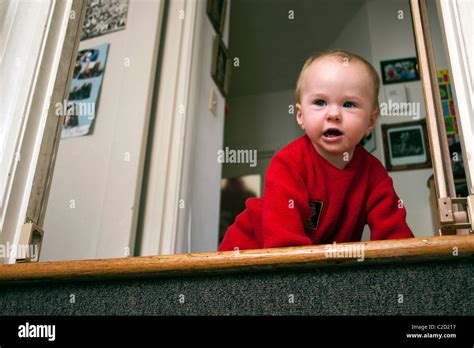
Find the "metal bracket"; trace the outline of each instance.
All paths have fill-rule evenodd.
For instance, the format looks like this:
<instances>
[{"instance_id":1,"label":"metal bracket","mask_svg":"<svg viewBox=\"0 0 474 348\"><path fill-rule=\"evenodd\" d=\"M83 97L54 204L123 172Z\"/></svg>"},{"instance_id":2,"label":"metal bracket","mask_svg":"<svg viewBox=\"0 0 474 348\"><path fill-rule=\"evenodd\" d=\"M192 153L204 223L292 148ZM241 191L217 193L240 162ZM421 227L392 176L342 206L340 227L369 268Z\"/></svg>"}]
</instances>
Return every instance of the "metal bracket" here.
<instances>
[{"instance_id":1,"label":"metal bracket","mask_svg":"<svg viewBox=\"0 0 474 348\"><path fill-rule=\"evenodd\" d=\"M43 229L31 222L27 219L28 222L25 222L22 227L19 241L16 252L17 254L16 261L17 263L32 262L38 262L40 254L44 233Z\"/></svg>"},{"instance_id":2,"label":"metal bracket","mask_svg":"<svg viewBox=\"0 0 474 348\"><path fill-rule=\"evenodd\" d=\"M474 195L471 195L467 197L452 198L448 197L438 199L438 206L441 228L442 231L450 231L460 229L470 229L472 233L474 229ZM464 205L465 211L457 211L453 209L453 204L460 204Z\"/></svg>"}]
</instances>

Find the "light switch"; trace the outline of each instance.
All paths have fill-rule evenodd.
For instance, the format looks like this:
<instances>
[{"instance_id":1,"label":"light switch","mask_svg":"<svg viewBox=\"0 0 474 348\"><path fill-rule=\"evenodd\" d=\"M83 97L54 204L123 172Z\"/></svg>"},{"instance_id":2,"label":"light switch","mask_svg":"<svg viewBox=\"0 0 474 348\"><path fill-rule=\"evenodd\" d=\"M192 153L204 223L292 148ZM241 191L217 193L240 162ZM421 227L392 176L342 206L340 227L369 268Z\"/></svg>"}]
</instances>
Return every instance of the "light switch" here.
<instances>
[{"instance_id":1,"label":"light switch","mask_svg":"<svg viewBox=\"0 0 474 348\"><path fill-rule=\"evenodd\" d=\"M214 88L212 87L211 86L209 105L209 109L214 116L217 117L217 94Z\"/></svg>"}]
</instances>

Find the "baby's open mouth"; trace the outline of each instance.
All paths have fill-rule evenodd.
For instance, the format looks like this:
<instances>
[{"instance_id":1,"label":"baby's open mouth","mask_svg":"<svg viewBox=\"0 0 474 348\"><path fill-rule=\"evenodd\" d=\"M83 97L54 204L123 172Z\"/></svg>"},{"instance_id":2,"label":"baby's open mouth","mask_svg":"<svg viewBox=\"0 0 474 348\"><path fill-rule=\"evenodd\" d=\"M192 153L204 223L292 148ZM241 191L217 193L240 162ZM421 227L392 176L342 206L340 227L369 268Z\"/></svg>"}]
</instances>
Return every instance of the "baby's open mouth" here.
<instances>
[{"instance_id":1,"label":"baby's open mouth","mask_svg":"<svg viewBox=\"0 0 474 348\"><path fill-rule=\"evenodd\" d=\"M322 134L326 137L331 138L341 136L343 133L337 129L333 128L331 128L327 130Z\"/></svg>"}]
</instances>

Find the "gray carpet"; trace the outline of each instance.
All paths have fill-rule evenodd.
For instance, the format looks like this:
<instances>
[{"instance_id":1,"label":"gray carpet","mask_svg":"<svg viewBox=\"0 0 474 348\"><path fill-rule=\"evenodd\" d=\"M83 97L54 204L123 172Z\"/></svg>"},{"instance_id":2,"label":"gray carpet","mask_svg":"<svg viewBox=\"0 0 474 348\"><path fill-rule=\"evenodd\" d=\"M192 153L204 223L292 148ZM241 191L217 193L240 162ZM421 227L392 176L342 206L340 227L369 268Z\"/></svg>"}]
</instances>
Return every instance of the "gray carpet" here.
<instances>
[{"instance_id":1,"label":"gray carpet","mask_svg":"<svg viewBox=\"0 0 474 348\"><path fill-rule=\"evenodd\" d=\"M474 315L474 261L471 257L457 260L336 267L252 272L216 275L186 276L167 278L150 278L76 282L36 283L0 286L0 315ZM70 303L72 293L76 303Z\"/></svg>"}]
</instances>

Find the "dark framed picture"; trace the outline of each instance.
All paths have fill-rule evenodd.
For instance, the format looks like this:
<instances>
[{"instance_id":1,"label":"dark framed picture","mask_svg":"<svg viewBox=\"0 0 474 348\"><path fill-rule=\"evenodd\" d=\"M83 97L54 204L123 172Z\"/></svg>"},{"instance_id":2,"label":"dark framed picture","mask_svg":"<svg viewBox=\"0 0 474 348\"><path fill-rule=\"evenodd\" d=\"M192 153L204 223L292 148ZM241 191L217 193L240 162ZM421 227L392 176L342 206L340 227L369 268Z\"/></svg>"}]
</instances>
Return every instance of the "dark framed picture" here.
<instances>
[{"instance_id":1,"label":"dark framed picture","mask_svg":"<svg viewBox=\"0 0 474 348\"><path fill-rule=\"evenodd\" d=\"M231 68L231 63L228 51L219 35L214 38L213 49L213 56L211 70L211 75L214 81L217 85L225 99L228 94L230 82Z\"/></svg>"},{"instance_id":2,"label":"dark framed picture","mask_svg":"<svg viewBox=\"0 0 474 348\"><path fill-rule=\"evenodd\" d=\"M225 21L227 5L227 0L207 0L207 14L217 34L223 33Z\"/></svg>"},{"instance_id":3,"label":"dark framed picture","mask_svg":"<svg viewBox=\"0 0 474 348\"><path fill-rule=\"evenodd\" d=\"M420 80L417 58L405 58L401 59L391 60L385 61L381 61L381 66L382 80L383 84L389 84L407 82L415 81Z\"/></svg>"},{"instance_id":4,"label":"dark framed picture","mask_svg":"<svg viewBox=\"0 0 474 348\"><path fill-rule=\"evenodd\" d=\"M429 148L426 125L425 119L416 121L393 124L382 124L383 141L386 167L388 171L396 171L418 169L431 167L431 156Z\"/></svg>"}]
</instances>

